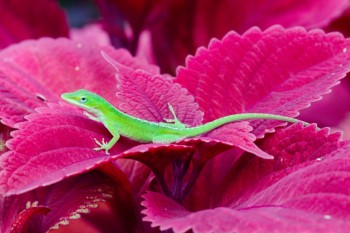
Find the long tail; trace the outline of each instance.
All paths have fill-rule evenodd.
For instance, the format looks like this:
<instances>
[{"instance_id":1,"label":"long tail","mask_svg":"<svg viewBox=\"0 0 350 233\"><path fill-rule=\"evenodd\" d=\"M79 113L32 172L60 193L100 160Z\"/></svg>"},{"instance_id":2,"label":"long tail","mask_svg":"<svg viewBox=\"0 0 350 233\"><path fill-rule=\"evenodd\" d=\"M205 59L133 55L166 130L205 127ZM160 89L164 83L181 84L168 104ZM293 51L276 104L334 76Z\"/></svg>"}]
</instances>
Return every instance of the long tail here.
<instances>
[{"instance_id":1,"label":"long tail","mask_svg":"<svg viewBox=\"0 0 350 233\"><path fill-rule=\"evenodd\" d=\"M268 114L258 113L248 113L244 114L237 114L226 116L196 127L190 128L188 128L188 133L187 135L191 137L197 136L208 132L216 128L226 124L228 123L240 121L245 120L254 120L268 119L282 121L293 123L301 122L305 125L309 125L309 123L293 118L279 115Z\"/></svg>"}]
</instances>

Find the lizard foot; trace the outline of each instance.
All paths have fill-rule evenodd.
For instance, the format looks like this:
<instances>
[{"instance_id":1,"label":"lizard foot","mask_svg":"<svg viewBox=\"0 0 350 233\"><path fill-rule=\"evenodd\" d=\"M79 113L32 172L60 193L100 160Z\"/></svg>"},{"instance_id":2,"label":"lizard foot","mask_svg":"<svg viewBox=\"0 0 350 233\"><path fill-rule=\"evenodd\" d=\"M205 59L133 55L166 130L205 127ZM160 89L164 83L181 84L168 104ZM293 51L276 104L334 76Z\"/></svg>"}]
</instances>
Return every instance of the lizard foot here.
<instances>
[{"instance_id":1,"label":"lizard foot","mask_svg":"<svg viewBox=\"0 0 350 233\"><path fill-rule=\"evenodd\" d=\"M104 138L102 138L102 142L99 142L95 137L94 140L95 142L99 147L94 148L93 150L97 151L101 150L105 150L105 153L109 155L109 154L108 150L110 149L107 142L104 141Z\"/></svg>"}]
</instances>

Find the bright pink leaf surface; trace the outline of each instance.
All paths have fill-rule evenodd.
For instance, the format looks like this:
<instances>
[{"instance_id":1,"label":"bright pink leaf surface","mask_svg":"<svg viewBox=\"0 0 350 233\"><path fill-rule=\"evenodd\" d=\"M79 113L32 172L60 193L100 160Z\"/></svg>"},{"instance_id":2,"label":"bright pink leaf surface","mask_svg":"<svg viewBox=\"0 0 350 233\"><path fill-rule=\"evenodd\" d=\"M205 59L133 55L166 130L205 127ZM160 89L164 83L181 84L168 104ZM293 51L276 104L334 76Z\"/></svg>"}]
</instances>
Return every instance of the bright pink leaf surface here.
<instances>
[{"instance_id":1,"label":"bright pink leaf surface","mask_svg":"<svg viewBox=\"0 0 350 233\"><path fill-rule=\"evenodd\" d=\"M176 81L189 90L199 104L201 110L205 111L205 122L230 114L246 112L260 112L277 114L295 117L299 111L307 107L309 103L318 100L320 96L328 92L331 87L337 84L339 79L343 78L350 67L350 42L337 33L327 34L319 30L307 32L302 28L284 29L278 26L274 26L263 32L256 28L250 30L241 36L232 32L225 36L221 41L213 40L210 44L208 49L204 48L199 49L194 57L188 57L186 67L179 69ZM254 121L254 133L259 137L281 122L270 121Z\"/></svg>"},{"instance_id":2,"label":"bright pink leaf surface","mask_svg":"<svg viewBox=\"0 0 350 233\"><path fill-rule=\"evenodd\" d=\"M29 120L17 126L21 130L13 132L14 139L10 140L7 145L10 151L2 155L0 163L2 170L0 173L1 181L1 194L13 189L15 193L27 191L40 186L44 186L61 180L66 177L92 168L94 163L103 161L108 159L103 152L98 153L92 150L95 145L93 138L101 138L101 135L109 135L103 126L83 117L79 112L74 113L66 111L62 107L60 108L43 110L40 114L29 115ZM123 149L115 147L117 151Z\"/></svg>"},{"instance_id":3,"label":"bright pink leaf surface","mask_svg":"<svg viewBox=\"0 0 350 233\"><path fill-rule=\"evenodd\" d=\"M254 135L250 133L252 131L252 127L246 122L239 122L235 123L232 123L216 129L208 133L203 136L196 138L191 138L183 140L187 146L188 145L195 144L201 153L201 160L206 161L219 154L219 151L222 152L230 148L234 148L236 147L248 152L252 153L261 158L268 159L272 159L273 157L265 152L259 149L254 143L256 139ZM200 146L204 142L206 144Z\"/></svg>"},{"instance_id":4,"label":"bright pink leaf surface","mask_svg":"<svg viewBox=\"0 0 350 233\"><path fill-rule=\"evenodd\" d=\"M117 82L114 76L115 72L112 66L105 61L100 52L104 51L114 58L120 63L136 69L141 68L153 72L157 72L156 68L133 58L126 50L115 50L110 47L101 47L94 45L90 45L79 42L75 42L65 39L39 39L41 40L24 42L5 49L0 52L0 116L4 124L13 127L15 123L23 121L26 114L32 113L34 108L41 106L45 106L47 103L60 101L59 96L62 92L73 91L83 88L93 91L101 95L115 105L117 100L115 97Z\"/></svg>"},{"instance_id":5,"label":"bright pink leaf surface","mask_svg":"<svg viewBox=\"0 0 350 233\"><path fill-rule=\"evenodd\" d=\"M36 42L32 41L23 43L6 49L0 53L0 69L6 74L3 79L5 90L2 96L4 100L8 100L8 105L13 106L12 101L17 98L18 105L29 111L18 114L23 118L28 112L32 112L35 107L59 100L57 94L67 91L84 88L97 92L117 106L117 103L134 103L140 109L150 109L155 112L163 112L152 119L161 121L163 117L172 118L166 103L171 103L179 114L180 119L190 124L198 124L201 119L201 112L196 109L197 105L191 96L177 84L173 84L170 77L158 75L158 69L145 63L132 58L126 51L122 50L115 51L108 47L102 48L109 55L103 59L98 46L89 47L83 44L62 39L57 40L47 39L42 39ZM11 112L6 108L2 109L3 121L19 129L13 133L14 140L9 141L7 145L11 151L1 156L1 192L8 194L21 193L42 186L46 186L70 176L95 168L102 163L106 163L118 157L123 157L121 153L125 151L127 155L135 153L137 159L145 151L154 147L164 148L165 152L187 147L183 145L174 146L162 145L149 145L134 147L136 144L124 138L110 152L117 157L108 157L102 152L96 152L92 150L96 145L93 138L109 140L110 136L102 124L91 121L82 115L80 111L56 105L50 107L37 109L37 113L27 116L28 121L18 124L14 123L24 121L19 119L10 119ZM213 132L213 139L198 140L202 143L212 144L215 151L220 152L236 146L256 154L261 157L271 158L268 154L258 149L253 143L255 137L248 132L252 129L244 124L237 124L233 131L220 129L220 134ZM155 167L156 161L147 164L157 172L171 162L171 157L165 159L162 166ZM117 91L119 99L115 98L113 86L119 83ZM117 68L118 80L115 80L113 66ZM129 80L135 80L139 81L137 85ZM136 109L128 108L133 114ZM33 101L28 101L28 97L32 97ZM17 87L19 83L23 90ZM133 95L141 97L135 99ZM32 174L29 178L26 174Z\"/></svg>"},{"instance_id":6,"label":"bright pink leaf surface","mask_svg":"<svg viewBox=\"0 0 350 233\"><path fill-rule=\"evenodd\" d=\"M285 190L281 183L287 181L286 185L295 190L296 188L294 181L305 187L304 193L309 191L306 183L308 178L314 182L310 171L318 167L321 174L324 173L324 179L331 175L324 169L329 165L324 158L332 158L329 154L347 142L339 142L340 133L330 134L325 128L316 132L314 126L302 128L300 123L284 129L279 130L274 134L267 137L260 146L267 152L275 156L274 162L270 162L259 161L250 156L243 156L235 165L230 172L222 182L221 187L216 192L217 197L214 205L235 206L239 206L248 199L255 195L260 195L258 194L263 188L267 198L278 194L276 190L270 192L270 185L276 187L282 193L278 193L282 199L284 195L289 196L292 192L284 192ZM309 173L309 176L305 175L305 182L300 182L297 178L304 168L304 174ZM342 168L332 167L335 175ZM253 193L248 191L243 195L244 190L249 190ZM278 198L274 199L270 200L277 202ZM320 184L319 188L325 188ZM251 185L255 187L250 190ZM249 182L244 182L244 180L249 180Z\"/></svg>"},{"instance_id":7,"label":"bright pink leaf surface","mask_svg":"<svg viewBox=\"0 0 350 233\"><path fill-rule=\"evenodd\" d=\"M349 191L348 187L350 183L349 169L350 151L349 142L339 142L340 134L328 134L326 129L315 132L315 127L311 126L303 128L299 123L288 128L279 130L265 139L261 146L266 151L274 155L276 160L263 160L247 156L241 157L232 170L221 183L222 187L216 190L216 194L212 197L209 207L195 212L189 211L182 206L160 194L152 193L146 194L144 203L146 216L145 220L152 222L152 226L159 226L162 230L171 228L176 232L184 232L191 229L195 232L268 232L274 231L285 232L342 232L350 227L348 211L350 204ZM198 188L195 192L202 192ZM191 209L191 205L186 207Z\"/></svg>"},{"instance_id":8,"label":"bright pink leaf surface","mask_svg":"<svg viewBox=\"0 0 350 233\"><path fill-rule=\"evenodd\" d=\"M107 141L111 138L109 134L102 124L92 121L73 109L72 110L54 105L50 108L44 108L38 109L40 114L35 114L27 116L29 121L18 124L19 130L13 133L14 138L8 142L8 147L12 150L2 155L0 165L2 169L0 172L0 185L2 194L18 194L42 186L46 186L53 183L73 175L85 172L117 158L141 156L141 154L150 152L156 154L157 150L168 149L170 151L183 148L186 150L186 146L148 144L140 145L135 147L135 143L123 138L114 146L110 152L113 156L106 155L104 152L97 152L91 149L96 147L95 138L101 141L104 137ZM147 157L145 154L144 158L152 158L151 154ZM164 158L166 161L170 158Z\"/></svg>"},{"instance_id":9,"label":"bright pink leaf surface","mask_svg":"<svg viewBox=\"0 0 350 233\"><path fill-rule=\"evenodd\" d=\"M252 142L256 138L245 130L252 128L238 124L236 128L228 127L234 131L226 137L226 141L230 139L229 143L215 138L191 139L184 145L147 144L138 146L133 142L123 138L114 146L110 152L113 156L107 156L102 152L97 152L92 150L96 145L93 138L100 140L104 137L108 142L110 135L102 124L90 120L74 109L52 105L51 108L38 108L39 113L27 116L28 121L15 125L20 129L13 133L14 138L9 141L7 145L10 151L2 155L0 162L1 169L0 178L1 193L8 195L22 193L41 186L46 186L71 176L85 172L115 159L130 158L140 161L152 168L156 174L160 174L174 158L186 155L201 143L208 144L206 151L212 153L203 153L201 159L205 161L223 151L236 146L253 153L264 158L271 158L271 156L257 148Z\"/></svg>"},{"instance_id":10,"label":"bright pink leaf surface","mask_svg":"<svg viewBox=\"0 0 350 233\"><path fill-rule=\"evenodd\" d=\"M132 69L121 64L105 54L104 56L108 62L115 67L117 73L116 76L118 85L117 86L117 96L119 104L118 109L119 109L135 117L155 122L164 122L165 119L174 119L174 118L169 109L168 103L173 107L179 120L185 124L192 125L200 124L202 120L202 112L198 110L198 104L194 102L194 98L188 94L187 90L178 85L173 83L173 78L167 75L159 75L157 70L150 73L144 70L138 69Z\"/></svg>"},{"instance_id":11,"label":"bright pink leaf surface","mask_svg":"<svg viewBox=\"0 0 350 233\"><path fill-rule=\"evenodd\" d=\"M28 1L16 0L0 0L0 30L1 34L0 41L0 49L26 39L45 37L43 36L52 37L59 37L68 36L68 26L65 14L55 1L37 0Z\"/></svg>"}]
</instances>

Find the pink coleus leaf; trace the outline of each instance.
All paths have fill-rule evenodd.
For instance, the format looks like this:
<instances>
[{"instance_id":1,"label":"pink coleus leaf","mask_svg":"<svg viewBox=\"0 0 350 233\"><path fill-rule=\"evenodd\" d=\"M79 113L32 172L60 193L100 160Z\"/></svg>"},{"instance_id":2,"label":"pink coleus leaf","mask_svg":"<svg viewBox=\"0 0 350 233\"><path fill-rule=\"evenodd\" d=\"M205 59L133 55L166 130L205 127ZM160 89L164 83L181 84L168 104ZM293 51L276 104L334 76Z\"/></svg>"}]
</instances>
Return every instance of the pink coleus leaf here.
<instances>
[{"instance_id":1,"label":"pink coleus leaf","mask_svg":"<svg viewBox=\"0 0 350 233\"><path fill-rule=\"evenodd\" d=\"M34 108L39 107L45 105L46 99L43 99L41 94L33 94L28 92L25 88L18 86L18 83L15 82L6 78L5 75L0 75L0 93L1 97L0 102L0 114L1 122L6 125L12 127L18 122L24 121L24 116L28 114L32 113Z\"/></svg>"},{"instance_id":2,"label":"pink coleus leaf","mask_svg":"<svg viewBox=\"0 0 350 233\"><path fill-rule=\"evenodd\" d=\"M325 233L330 232L342 232L350 227L349 223L340 219L334 219L329 215L321 215L282 206L258 206L253 208L237 209L238 210L224 207L220 207L196 212L191 212L187 210L182 206L171 199L166 197L162 194L150 192L144 196L145 200L143 204L147 209L142 212L147 215L143 220L152 222L152 227L158 227L162 230L172 229L176 233L182 233L191 230L196 233L203 233L216 232L229 233L233 232L242 233L248 233L252 232L256 233L271 232L321 232Z\"/></svg>"},{"instance_id":3,"label":"pink coleus leaf","mask_svg":"<svg viewBox=\"0 0 350 233\"><path fill-rule=\"evenodd\" d=\"M167 119L174 119L174 118L169 109L169 104L174 108L177 118L183 123L191 126L199 124L202 120L202 112L198 110L198 105L192 96L188 94L187 90L178 85L173 83L173 77L152 73L139 69L131 69L123 65L122 65L105 54L104 56L117 71L116 75L118 84L117 94L120 104L117 108L135 117L155 122L163 122Z\"/></svg>"},{"instance_id":4,"label":"pink coleus leaf","mask_svg":"<svg viewBox=\"0 0 350 233\"><path fill-rule=\"evenodd\" d=\"M13 233L22 232L26 232L28 228L28 221L36 215L42 215L47 214L50 210L50 209L44 206L30 206L26 209L24 210L16 216L16 220L15 221L12 225L10 232Z\"/></svg>"},{"instance_id":5,"label":"pink coleus leaf","mask_svg":"<svg viewBox=\"0 0 350 233\"><path fill-rule=\"evenodd\" d=\"M265 152L275 156L273 162L260 163L259 159L253 159L254 156L241 155L239 161L232 157L232 153L227 153L216 158L207 165L199 177L193 190L187 201L191 203L191 208L199 208L210 207L210 203L216 200L217 205L220 206L226 203L225 199L232 201L236 197L241 197L241 191L255 183L256 179L260 179L262 175L264 175L275 170L282 170L297 163L301 163L308 159L315 160L315 159L322 160L323 156L335 149L342 144L339 140L341 134L337 133L328 135L327 129L325 129L315 132L315 126L311 126L304 129L298 123L285 130L278 130L275 137L267 137L270 142L269 147L265 147L259 144L257 145ZM238 173L242 179L234 179ZM276 151L282 151L282 153L270 150L277 147ZM250 165L248 169L244 164ZM317 157L310 157L310 154ZM205 191L205 196L201 195Z\"/></svg>"},{"instance_id":6,"label":"pink coleus leaf","mask_svg":"<svg viewBox=\"0 0 350 233\"><path fill-rule=\"evenodd\" d=\"M261 182L263 189L285 177L295 177L297 172L300 172L303 168L307 172L308 166L320 164L325 164L324 159L331 153L349 143L340 141L340 133L329 134L328 129L315 130L315 126L311 126L304 128L299 124L295 124L285 129L278 130L276 133L266 138L260 146L267 152L275 156L275 160L272 163L259 161L250 156L244 156L237 162L232 170L221 183L221 190L223 195L219 195L220 198L217 198L217 204L232 202L242 202L249 197L247 191L246 196L242 195L243 190L249 190L249 186L254 185L254 192L258 192L259 186L256 182ZM240 179L249 179L250 183L245 183ZM320 173L324 170L320 168ZM236 200L238 197L240 201ZM289 187L295 187L294 185Z\"/></svg>"},{"instance_id":7,"label":"pink coleus leaf","mask_svg":"<svg viewBox=\"0 0 350 233\"><path fill-rule=\"evenodd\" d=\"M0 0L0 29L1 33L0 44L0 48L3 48L11 44L13 44L26 39L45 37L43 36L52 37L59 37L68 36L68 24L63 10L59 7L57 2L53 1L39 0L28 1L14 0Z\"/></svg>"},{"instance_id":8,"label":"pink coleus leaf","mask_svg":"<svg viewBox=\"0 0 350 233\"><path fill-rule=\"evenodd\" d=\"M41 186L45 186L61 180L66 177L92 169L101 163L111 161L114 157L106 156L104 152L97 152L91 149L97 146L93 138L102 139L102 137L108 140L110 136L107 130L99 123L92 121L85 117L75 109L53 105L49 108L42 108L38 109L39 113L28 116L28 121L16 125L20 130L12 132L14 137L7 145L10 151L2 155L0 163L2 170L0 171L1 187L1 194L12 189L13 192L20 193ZM117 154L126 150L136 144L122 139L121 142L113 148L111 152Z\"/></svg>"},{"instance_id":9,"label":"pink coleus leaf","mask_svg":"<svg viewBox=\"0 0 350 233\"><path fill-rule=\"evenodd\" d=\"M41 108L37 109L38 113L27 116L28 121L15 125L20 129L13 132L14 139L8 141L7 146L11 150L0 157L0 193L8 195L13 194L17 194L54 183L70 176L86 172L89 170L99 167L116 159L127 157L139 159L157 171L170 162L173 157L169 156L163 158L164 163L159 163L159 158L158 154L167 154L172 153L176 156L180 156L191 148L183 145L149 144L137 145L139 144L122 137L118 143L110 150L111 156L107 156L103 151L97 152L92 149L96 147L95 138L101 142L102 138L108 141L111 136L102 124L91 120L85 117L78 111L74 108L62 107L58 105L50 105L50 108Z\"/></svg>"},{"instance_id":10,"label":"pink coleus leaf","mask_svg":"<svg viewBox=\"0 0 350 233\"><path fill-rule=\"evenodd\" d=\"M279 130L262 141L261 147L269 153L275 156L275 160L261 160L248 156L241 157L224 180L215 182L221 182L221 188L216 189L207 206L197 207L198 211L189 211L194 203L189 203L184 207L160 194L150 193L145 196L145 221L151 221L153 226L159 226L162 230L171 228L176 232L184 232L191 229L195 232L265 232L270 231L291 232L295 231L310 232L341 232L349 227L348 209L350 204L348 185L350 181L349 172L350 147L348 142L339 141L340 133L328 134L326 129L316 131L314 126L304 127L299 124L295 124L290 127ZM204 193L200 187L192 192ZM211 221L206 220L210 216ZM207 181L206 185L211 186Z\"/></svg>"},{"instance_id":11,"label":"pink coleus leaf","mask_svg":"<svg viewBox=\"0 0 350 233\"><path fill-rule=\"evenodd\" d=\"M118 143L110 150L111 156L106 156L104 152L97 152L91 149L97 147L94 138L100 141L104 138L108 141L111 137L103 125L87 118L74 108L62 107L58 105L50 105L50 108L37 108L38 113L27 116L28 121L15 125L20 129L13 132L13 139L6 143L10 151L2 155L0 159L0 192L7 195L17 194L54 183L73 175L79 174L98 167L115 159L130 158L140 161L147 165L157 174L161 174L174 158L181 157L191 152L196 148L207 148L199 154L203 164L209 159L230 148L239 147L264 158L271 158L271 156L257 148L253 143L255 136L249 133L250 127L245 123L238 123L228 127L229 133L215 136L215 131L212 137L184 140L183 145L171 144L148 144L140 145L122 137Z\"/></svg>"},{"instance_id":12,"label":"pink coleus leaf","mask_svg":"<svg viewBox=\"0 0 350 233\"><path fill-rule=\"evenodd\" d=\"M4 221L6 220L5 225L12 225L12 228L27 227L26 232L45 232L56 229L69 227L73 222L77 222L83 225L86 220L84 218L88 215L92 215L91 217L100 218L94 212L97 208L102 211L98 214L103 214L106 207L112 209L111 213L105 212L116 218L108 224L110 228L117 231L125 228L124 222L134 223L137 228L137 217L132 207L135 205L131 194L131 190L126 177L122 175L115 180L97 171L93 171L83 175L70 178L51 186L39 189L17 196L10 197L12 201L8 200L6 204L8 209L4 210L13 216L7 215ZM46 210L45 215L40 218L33 218L32 213L36 213L41 210ZM9 209L18 209L18 211L13 213ZM22 231L13 231L17 233Z\"/></svg>"},{"instance_id":13,"label":"pink coleus leaf","mask_svg":"<svg viewBox=\"0 0 350 233\"><path fill-rule=\"evenodd\" d=\"M133 70L126 67L122 66L112 59L105 55L107 60L117 69L118 89L117 95L121 104L119 108L128 113L134 116L144 119L157 122L162 122L166 119L173 119L168 107L168 103L173 106L176 114L180 121L191 126L200 123L202 119L202 113L198 109L198 105L194 101L192 96L188 95L187 91L178 85L173 83L171 77L152 75L141 70ZM208 134L214 144L217 143L214 147L218 147L222 146L221 151L227 150L228 147L237 146L243 149L251 152L263 158L273 158L259 149L252 143L255 139L254 135L250 134L251 128L245 123L232 124L233 127L223 127ZM203 162L210 158L203 155ZM219 153L212 153L211 156L217 155ZM228 142L225 147L222 142ZM213 139L219 139L215 143ZM208 140L205 143L211 144Z\"/></svg>"},{"instance_id":14,"label":"pink coleus leaf","mask_svg":"<svg viewBox=\"0 0 350 233\"><path fill-rule=\"evenodd\" d=\"M189 90L199 104L201 110L205 111L205 122L230 114L246 112L260 112L284 115L293 117L297 116L299 111L307 107L310 103L319 99L321 95L329 92L330 88L338 83L339 79L343 78L350 68L350 41L335 33L326 34L319 30L306 31L302 28L285 29L279 26L274 26L263 32L256 28L251 29L241 36L232 32L227 35L221 40L213 40L210 44L208 49L202 48L198 50L195 56L188 58L186 67L179 69L176 81ZM259 137L281 122L270 121L253 121L254 133Z\"/></svg>"},{"instance_id":15,"label":"pink coleus leaf","mask_svg":"<svg viewBox=\"0 0 350 233\"><path fill-rule=\"evenodd\" d=\"M321 101L314 103L308 108L301 112L301 114L299 118L307 122L316 122L319 127L337 127L344 131L346 129L340 126L341 122L346 119L347 115L350 110L349 105L350 107L350 81L347 77L341 81L341 83L333 88L332 89L331 93L324 96ZM338 101L341 99L343 101Z\"/></svg>"},{"instance_id":16,"label":"pink coleus leaf","mask_svg":"<svg viewBox=\"0 0 350 233\"><path fill-rule=\"evenodd\" d=\"M222 38L228 31L233 30L242 33L254 25L264 29L275 24L279 24L285 27L303 26L309 29L317 27L327 26L331 20L341 15L346 9L349 4L347 0L337 0L332 2L325 0L318 1L312 0L277 0L272 2L249 0L188 1L184 0L174 1L150 1L146 2L137 0L130 1L116 0L99 0L98 2L105 26L118 47L123 46L134 52L136 48L135 44L142 43L143 31L151 32L152 43L149 56L156 58L157 64L161 67L163 72L174 73L176 67L183 64L184 58L189 54L193 54L198 47L207 45L212 38ZM128 22L121 25L120 20ZM121 18L116 18L115 15L121 15ZM131 31L133 36L129 36Z\"/></svg>"},{"instance_id":17,"label":"pink coleus leaf","mask_svg":"<svg viewBox=\"0 0 350 233\"><path fill-rule=\"evenodd\" d=\"M49 39L42 39L36 42L32 41L13 46L0 52L0 68L6 75L3 80L4 83L11 83L4 93L10 93L10 100L18 98L17 102L31 110L36 107L36 103L31 105L26 104L27 97L31 96L40 103L58 102L58 94L64 91L83 87L98 93L117 106L118 101L113 92L113 85L118 82L113 78L114 73L113 66L124 74L145 74L144 79L150 83L142 88L147 95L145 100L147 107L147 98L151 99L155 105L162 102L167 107L168 99L177 101L174 106L176 111L181 110L179 116L181 120L188 119L188 123L199 121L201 115L200 111L191 112L187 105L193 108L197 106L192 97L177 84L173 84L170 78L158 75L159 70L143 62L134 59L124 50L115 51L107 47L102 49L108 55L107 59L112 65L108 64L100 54L99 48L95 46L89 47L83 44L62 39L55 40ZM28 122L17 124L12 120L12 126L20 129L13 133L14 140L9 141L7 145L11 151L1 156L1 193L11 194L20 193L57 182L67 177L95 168L103 163L108 163L119 156L124 152L129 155L152 149L155 145L149 145L134 147L135 143L123 138L118 143L111 152L113 156L107 158L103 152L96 152L92 150L96 145L93 138L110 140L110 135L102 124L89 120L74 108L61 107L56 104L48 108L39 108L37 113L27 116ZM235 141L235 137L228 135L225 140L230 144L222 143L217 139L212 142L217 151L223 151L234 146L251 148L247 150L262 157L269 157L266 153L251 146L254 139L247 129L244 133L244 140ZM186 145L171 146L165 145L156 145L157 149L167 146L169 150L186 147ZM125 84L124 88L132 93L139 92L135 86ZM169 158L165 158L166 163L162 163L161 167L153 168L155 172L160 169L164 169L163 165L170 162ZM124 76L121 85L128 82L133 76ZM159 90L172 91L165 96L157 94ZM15 83L22 87L24 92L17 89ZM175 100L173 96L181 96L180 101ZM163 116L171 118L168 108L166 110L168 115ZM204 139L204 143L212 143L209 139ZM111 87L106 90L105 85ZM185 119L186 114L191 117ZM63 58L70 57L69 61ZM32 176L26 177L29 172ZM104 85L98 85L101 81Z\"/></svg>"},{"instance_id":18,"label":"pink coleus leaf","mask_svg":"<svg viewBox=\"0 0 350 233\"><path fill-rule=\"evenodd\" d=\"M115 162L118 166L125 174L129 179L129 181L135 193L138 194L144 193L149 187L152 181L154 181L154 174L150 168L145 168L145 165L140 162L133 160L129 160L126 159L122 160L118 160Z\"/></svg>"},{"instance_id":19,"label":"pink coleus leaf","mask_svg":"<svg viewBox=\"0 0 350 233\"><path fill-rule=\"evenodd\" d=\"M319 1L309 0L306 1L298 0L287 1L283 0L279 0L272 2L250 0L246 1L242 0L235 1L229 0L224 0L216 2L206 1L201 4L198 4L197 15L195 15L197 26L195 35L201 36L211 35L212 37L206 37L208 42L214 36L223 36L227 31L232 30L243 32L252 26L256 26L265 29L274 24L279 24L285 27L299 26L303 26L309 29L314 28L318 28L326 26L335 18L340 16L346 9L349 4L347 0L338 0L334 2L330 2L326 0ZM213 20L216 26L206 27L204 25L212 25Z\"/></svg>"},{"instance_id":20,"label":"pink coleus leaf","mask_svg":"<svg viewBox=\"0 0 350 233\"><path fill-rule=\"evenodd\" d=\"M46 103L60 101L59 96L62 92L73 91L82 88L88 89L101 95L115 105L117 100L115 97L117 82L114 76L115 70L102 58L101 51L105 51L112 58L117 59L119 63L136 69L141 68L156 73L160 69L133 58L126 50L115 50L110 47L100 47L96 45L90 45L80 42L75 42L65 39L49 39L47 38L36 41L29 41L18 44L5 49L0 52L0 84L1 88L0 93L0 117L3 123L11 127L16 123L24 120L23 116L32 113L34 108L42 106L46 106Z\"/></svg>"},{"instance_id":21,"label":"pink coleus leaf","mask_svg":"<svg viewBox=\"0 0 350 233\"><path fill-rule=\"evenodd\" d=\"M252 131L252 127L246 122L238 122L236 123L232 123L223 127L221 127L210 132L201 137L184 139L183 142L187 145L195 145L201 152L201 161L205 162L210 159L224 151L237 147L243 150L254 154L261 158L268 159L272 159L273 157L265 152L259 149L254 143L256 139L255 135L250 133Z\"/></svg>"},{"instance_id":22,"label":"pink coleus leaf","mask_svg":"<svg viewBox=\"0 0 350 233\"><path fill-rule=\"evenodd\" d=\"M181 157L186 156L191 152L193 152L193 148L181 145L172 144L167 146L153 144L155 145L141 145L134 148L128 152L126 152L117 157L118 159L124 158L133 159L141 162L149 167L156 173L163 173L164 171L170 163L172 161L177 158ZM131 153L137 151L140 153Z\"/></svg>"},{"instance_id":23,"label":"pink coleus leaf","mask_svg":"<svg viewBox=\"0 0 350 233\"><path fill-rule=\"evenodd\" d=\"M3 155L0 162L2 170L0 174L1 192L7 194L20 193L57 182L67 177L90 170L115 159L127 158L140 161L150 167L155 174L163 174L165 168L176 158L184 156L196 148L203 148L201 155L202 165L208 160L223 151L237 146L264 158L271 158L271 156L260 150L251 142L256 138L248 132L251 128L246 124L242 125L238 124L234 127L226 127L232 131L224 140L233 140L226 143L215 135L211 138L188 139L181 145L172 144L168 145L147 144L138 146L123 137L111 150L112 156L107 156L102 152L96 152L92 150L96 145L93 138L109 140L110 136L102 124L87 119L74 109L63 108L53 104L50 108L38 108L39 113L27 116L29 121L16 125L20 130L12 132L14 137L7 145L11 151Z\"/></svg>"}]
</instances>

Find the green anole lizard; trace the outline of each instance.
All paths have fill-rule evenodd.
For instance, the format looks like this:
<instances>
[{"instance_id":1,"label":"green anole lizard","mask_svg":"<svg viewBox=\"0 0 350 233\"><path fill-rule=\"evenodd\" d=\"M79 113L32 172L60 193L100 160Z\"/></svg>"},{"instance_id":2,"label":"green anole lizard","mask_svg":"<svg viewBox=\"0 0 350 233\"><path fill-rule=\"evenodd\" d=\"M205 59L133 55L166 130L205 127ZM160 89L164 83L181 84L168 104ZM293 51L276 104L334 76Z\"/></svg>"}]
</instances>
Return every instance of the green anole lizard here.
<instances>
[{"instance_id":1,"label":"green anole lizard","mask_svg":"<svg viewBox=\"0 0 350 233\"><path fill-rule=\"evenodd\" d=\"M107 144L104 139L100 142L94 139L98 147L93 150L105 150L106 154L108 154L108 150L112 148L119 139L121 135L136 141L140 142L171 143L185 138L194 137L208 132L225 124L237 121L256 119L268 119L284 121L293 123L302 121L292 118L278 115L258 113L235 114L226 116L196 127L188 127L179 121L171 105L169 104L169 109L175 119L159 123L143 120L124 113L117 109L111 104L100 96L96 94L83 89L74 92L62 94L61 98L69 103L85 110L86 114L89 118L102 123L109 131L113 137Z\"/></svg>"}]
</instances>

